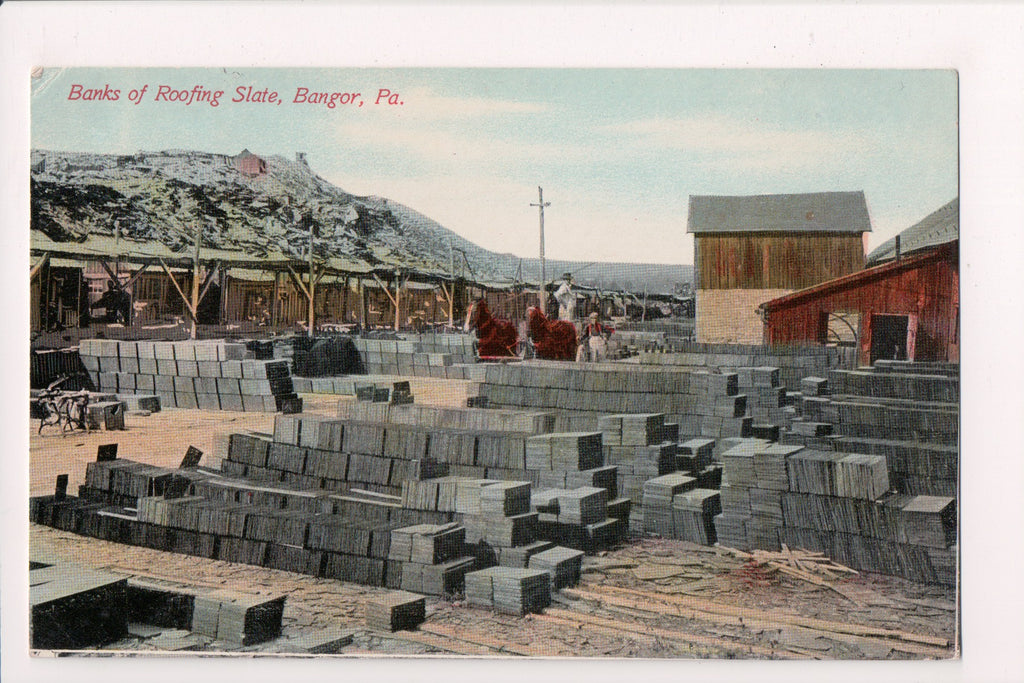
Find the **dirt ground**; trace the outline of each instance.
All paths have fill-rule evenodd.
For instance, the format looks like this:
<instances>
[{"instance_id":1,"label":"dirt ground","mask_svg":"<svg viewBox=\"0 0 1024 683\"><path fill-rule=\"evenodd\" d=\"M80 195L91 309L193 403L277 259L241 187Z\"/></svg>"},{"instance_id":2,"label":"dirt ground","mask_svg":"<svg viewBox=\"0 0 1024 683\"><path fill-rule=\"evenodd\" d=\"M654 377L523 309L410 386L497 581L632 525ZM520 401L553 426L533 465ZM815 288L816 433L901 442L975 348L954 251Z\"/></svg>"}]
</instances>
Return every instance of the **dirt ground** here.
<instances>
[{"instance_id":1,"label":"dirt ground","mask_svg":"<svg viewBox=\"0 0 1024 683\"><path fill-rule=\"evenodd\" d=\"M946 659L958 657L956 591L874 574L833 571L810 576L780 567L778 563L721 548L648 538L585 559L581 585L555 593L552 605L542 614L515 618L455 601L427 598L427 620L414 631L387 633L366 629L363 616L366 600L384 589L110 543L32 524L29 538L33 553L54 554L81 564L122 574L189 582L193 586L286 597L281 640L241 649L192 634L135 628L136 634L105 649L137 652L181 649L205 652L246 651L294 653L297 637L340 632L352 638L340 655L452 655L478 656L813 659ZM97 445L118 442L120 457L166 466L177 466L190 444L212 454L217 434L246 429L270 432L274 415L167 409L146 417L127 416L127 431L59 436L51 432L32 436L30 444L30 494L50 494L56 475L67 472L72 495L83 481L86 463L94 459ZM462 405L470 383L411 379L417 402ZM305 410L331 414L340 397L306 395Z\"/></svg>"}]
</instances>

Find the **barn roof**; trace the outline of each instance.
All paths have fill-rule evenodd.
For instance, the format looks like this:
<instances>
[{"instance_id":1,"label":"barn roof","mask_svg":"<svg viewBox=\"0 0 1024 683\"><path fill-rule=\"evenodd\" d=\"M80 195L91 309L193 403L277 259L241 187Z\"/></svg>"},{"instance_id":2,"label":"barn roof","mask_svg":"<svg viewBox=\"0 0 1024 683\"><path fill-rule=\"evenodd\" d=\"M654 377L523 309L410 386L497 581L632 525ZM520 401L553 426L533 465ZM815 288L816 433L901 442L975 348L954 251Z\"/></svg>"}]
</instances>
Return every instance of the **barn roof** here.
<instances>
[{"instance_id":1,"label":"barn roof","mask_svg":"<svg viewBox=\"0 0 1024 683\"><path fill-rule=\"evenodd\" d=\"M956 258L956 245L950 244L938 248L922 252L904 259L874 266L809 287L782 296L762 303L757 308L762 311L770 311L788 308L842 290L860 286L889 277L895 273L920 267L930 262L943 259Z\"/></svg>"},{"instance_id":2,"label":"barn roof","mask_svg":"<svg viewBox=\"0 0 1024 683\"><path fill-rule=\"evenodd\" d=\"M917 223L899 233L901 254L909 254L957 240L959 236L959 201L958 196ZM866 258L866 265L871 267L895 259L895 238L891 238L872 251Z\"/></svg>"},{"instance_id":3,"label":"barn roof","mask_svg":"<svg viewBox=\"0 0 1024 683\"><path fill-rule=\"evenodd\" d=\"M687 233L794 232L860 233L872 231L863 191L741 196L690 196Z\"/></svg>"}]
</instances>

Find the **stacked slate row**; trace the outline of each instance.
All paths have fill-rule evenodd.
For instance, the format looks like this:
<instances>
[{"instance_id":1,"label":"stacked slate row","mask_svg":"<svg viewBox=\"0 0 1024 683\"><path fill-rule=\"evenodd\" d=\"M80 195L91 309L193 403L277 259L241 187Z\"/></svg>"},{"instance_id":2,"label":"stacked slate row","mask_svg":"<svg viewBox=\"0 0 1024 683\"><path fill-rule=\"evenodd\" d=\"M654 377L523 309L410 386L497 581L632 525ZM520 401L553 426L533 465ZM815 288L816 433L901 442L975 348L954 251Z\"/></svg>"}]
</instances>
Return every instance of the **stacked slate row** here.
<instances>
[{"instance_id":1,"label":"stacked slate row","mask_svg":"<svg viewBox=\"0 0 1024 683\"><path fill-rule=\"evenodd\" d=\"M784 440L851 452L885 456L890 482L896 492L914 495L956 496L959 464L959 378L954 365L880 360L873 368L854 371L832 370L826 378L805 378L799 400L799 418L793 421Z\"/></svg>"},{"instance_id":2,"label":"stacked slate row","mask_svg":"<svg viewBox=\"0 0 1024 683\"><path fill-rule=\"evenodd\" d=\"M124 576L97 571L66 563L58 563L45 566L30 567L30 642L32 648L49 650L78 649L103 645L119 640L127 634L128 621L126 600L127 580Z\"/></svg>"},{"instance_id":3,"label":"stacked slate row","mask_svg":"<svg viewBox=\"0 0 1024 683\"><path fill-rule=\"evenodd\" d=\"M386 494L397 495L401 490L401 485L407 478L420 476L424 464L419 461L342 452L340 448L297 445L284 440L254 434L238 433L231 435L226 459L222 460L221 467L226 474L267 482L278 482L292 486L342 492L354 488Z\"/></svg>"},{"instance_id":4,"label":"stacked slate row","mask_svg":"<svg viewBox=\"0 0 1024 683\"><path fill-rule=\"evenodd\" d=\"M342 419L361 422L414 425L426 428L438 428L477 431L514 432L532 435L548 433L554 431L555 415L549 412L412 405L395 406L388 404L340 400L337 416Z\"/></svg>"},{"instance_id":5,"label":"stacked slate row","mask_svg":"<svg viewBox=\"0 0 1024 683\"><path fill-rule=\"evenodd\" d=\"M689 437L703 436L713 438L748 435L751 419L746 417L746 397L738 393L736 374L720 374L614 363L571 364L546 361L527 361L519 363L480 365L486 376L479 390L491 406L557 411L556 431L585 431L597 429L599 416L610 414L663 413L670 422L679 424L679 434Z\"/></svg>"},{"instance_id":6,"label":"stacked slate row","mask_svg":"<svg viewBox=\"0 0 1024 683\"><path fill-rule=\"evenodd\" d=\"M633 356L643 352L650 352L665 351L667 345L665 332L656 331L636 330L624 330L616 327L612 340L626 355Z\"/></svg>"},{"instance_id":7,"label":"stacked slate row","mask_svg":"<svg viewBox=\"0 0 1024 683\"><path fill-rule=\"evenodd\" d=\"M242 480L229 479L212 473L164 470L165 477L186 479L186 487L164 486L164 495L140 496L131 508L111 505L109 501L82 498L47 496L30 500L30 517L34 522L101 539L162 550L372 585L396 588L401 587L403 563L389 560L391 530L426 521L447 522L441 514L402 509L396 500L261 486Z\"/></svg>"},{"instance_id":8,"label":"stacked slate row","mask_svg":"<svg viewBox=\"0 0 1024 683\"><path fill-rule=\"evenodd\" d=\"M282 361L264 361L245 359L246 351L244 344L215 341L156 342L147 341L81 340L79 350L82 362L101 391L135 394L157 395L162 407L220 410L274 412L281 409L283 402L296 397L287 364Z\"/></svg>"},{"instance_id":9,"label":"stacked slate row","mask_svg":"<svg viewBox=\"0 0 1024 683\"><path fill-rule=\"evenodd\" d=\"M802 378L809 376L827 376L829 369L843 365L844 350L836 347L812 346L805 347L793 346L773 346L711 343L684 342L673 353L640 353L640 361L642 365L688 368L692 370L716 370L720 372L736 372L743 367L778 367L781 384L789 391L799 391Z\"/></svg>"},{"instance_id":10,"label":"stacked slate row","mask_svg":"<svg viewBox=\"0 0 1024 683\"><path fill-rule=\"evenodd\" d=\"M358 422L307 413L276 416L274 445L258 444L252 460L243 459L247 469L232 469L232 473L247 476L268 476L261 468L270 467L290 471L281 481L303 481L299 477L321 478L320 487L337 489L340 481L363 483L362 488L392 494L400 494L403 480L422 480L447 474L456 477L529 482L535 486L562 488L594 486L608 489L611 510L621 511L624 502L613 500L617 494L616 469L603 465L600 433L560 433L529 435L530 431L547 428L551 423L550 415L515 411L493 411L478 409L434 409L417 406L388 406L384 404L361 404L358 414L367 416L396 417L404 422ZM403 423L419 415L441 422L448 420L503 425L522 430L504 432L421 426ZM290 468L264 464L262 447L293 452ZM346 411L352 403L342 402Z\"/></svg>"},{"instance_id":11,"label":"stacked slate row","mask_svg":"<svg viewBox=\"0 0 1024 683\"><path fill-rule=\"evenodd\" d=\"M475 361L472 343L474 338L468 335L433 335L429 344L410 339L379 339L357 338L353 340L367 374L374 375L389 375L412 376L453 379L467 379L463 364ZM428 349L446 348L440 352ZM453 341L437 341L449 338Z\"/></svg>"},{"instance_id":12,"label":"stacked slate row","mask_svg":"<svg viewBox=\"0 0 1024 683\"><path fill-rule=\"evenodd\" d=\"M721 454L724 469L721 493L721 514L714 518L719 543L746 550L754 548L777 550L783 545L823 552L835 560L854 568L897 575L917 581L954 585L956 561L956 511L953 497L911 496L889 492L885 457L814 450L797 445L772 444L761 440L746 440Z\"/></svg>"}]
</instances>

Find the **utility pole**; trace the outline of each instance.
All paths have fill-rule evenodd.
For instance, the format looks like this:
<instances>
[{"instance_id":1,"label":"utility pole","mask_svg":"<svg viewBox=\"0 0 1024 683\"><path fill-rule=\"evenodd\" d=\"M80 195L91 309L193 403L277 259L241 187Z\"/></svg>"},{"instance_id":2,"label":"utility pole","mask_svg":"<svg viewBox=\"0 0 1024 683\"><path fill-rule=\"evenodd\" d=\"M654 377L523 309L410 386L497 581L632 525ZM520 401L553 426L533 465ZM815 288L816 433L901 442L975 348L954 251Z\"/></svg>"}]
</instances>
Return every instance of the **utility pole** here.
<instances>
[{"instance_id":1,"label":"utility pole","mask_svg":"<svg viewBox=\"0 0 1024 683\"><path fill-rule=\"evenodd\" d=\"M541 277L539 293L540 308L541 312L547 315L546 305L547 301L546 292L546 270L544 248L545 250L544 225L544 207L550 206L550 202L544 202L542 187L538 186L539 198L539 203L531 203L531 206L537 206L539 209L539 231L540 235L539 250Z\"/></svg>"}]
</instances>

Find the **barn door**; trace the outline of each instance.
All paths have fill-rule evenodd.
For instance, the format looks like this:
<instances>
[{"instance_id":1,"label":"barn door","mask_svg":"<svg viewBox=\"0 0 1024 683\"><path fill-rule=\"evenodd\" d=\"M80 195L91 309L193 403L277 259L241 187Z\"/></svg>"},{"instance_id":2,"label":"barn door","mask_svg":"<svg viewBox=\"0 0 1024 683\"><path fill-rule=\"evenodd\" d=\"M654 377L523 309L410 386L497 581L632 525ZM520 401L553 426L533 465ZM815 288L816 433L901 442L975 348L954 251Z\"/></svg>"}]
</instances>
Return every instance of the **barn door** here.
<instances>
[{"instance_id":1,"label":"barn door","mask_svg":"<svg viewBox=\"0 0 1024 683\"><path fill-rule=\"evenodd\" d=\"M864 313L861 317L859 332L859 353L858 364L861 366L870 365L871 361L872 313L869 311Z\"/></svg>"},{"instance_id":2,"label":"barn door","mask_svg":"<svg viewBox=\"0 0 1024 683\"><path fill-rule=\"evenodd\" d=\"M918 316L915 314L909 314L907 317L906 349L906 361L915 361L916 336L918 323Z\"/></svg>"}]
</instances>

